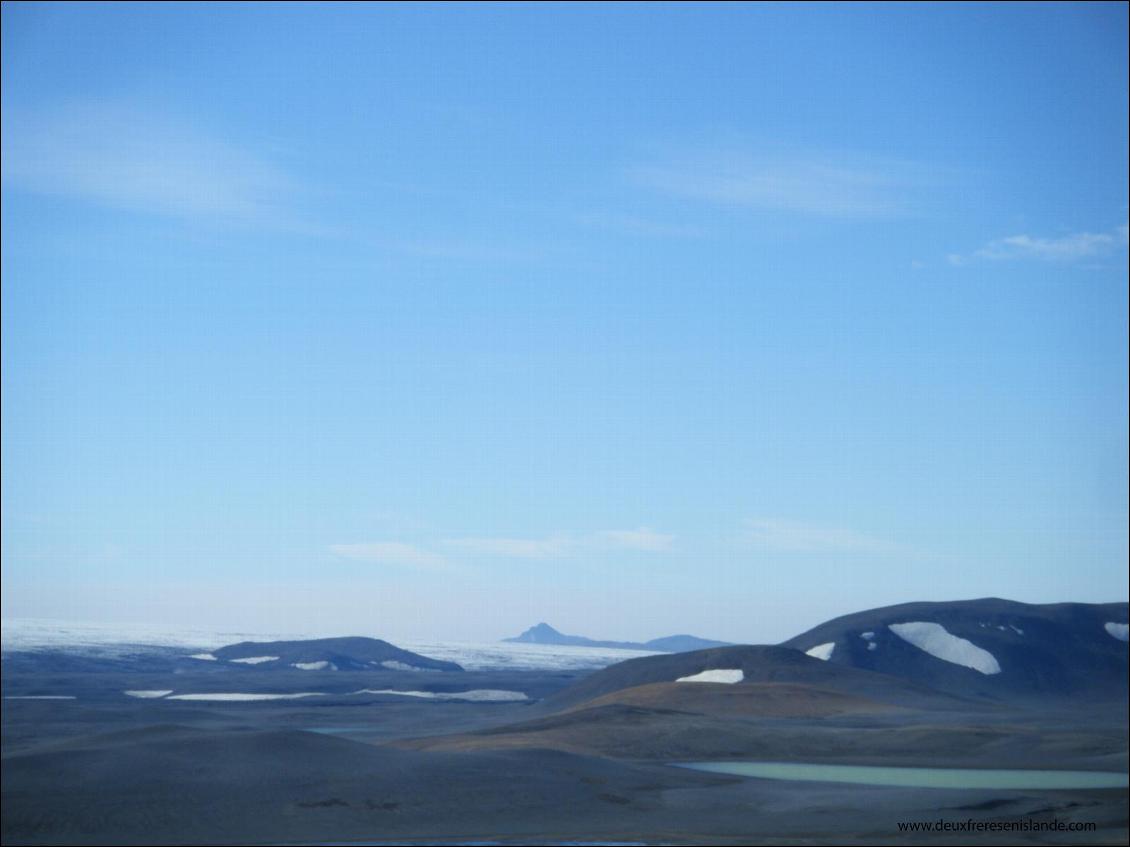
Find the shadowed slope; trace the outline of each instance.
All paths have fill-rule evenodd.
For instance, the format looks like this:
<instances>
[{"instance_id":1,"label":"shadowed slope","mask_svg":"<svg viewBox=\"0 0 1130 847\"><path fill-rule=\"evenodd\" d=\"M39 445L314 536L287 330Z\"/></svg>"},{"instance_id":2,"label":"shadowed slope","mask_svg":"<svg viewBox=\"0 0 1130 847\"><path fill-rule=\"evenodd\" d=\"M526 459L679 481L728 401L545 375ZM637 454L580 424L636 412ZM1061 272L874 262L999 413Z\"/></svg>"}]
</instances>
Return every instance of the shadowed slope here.
<instances>
[{"instance_id":1,"label":"shadowed slope","mask_svg":"<svg viewBox=\"0 0 1130 847\"><path fill-rule=\"evenodd\" d=\"M822 717L840 714L889 712L898 708L871 699L805 685L773 682L728 685L714 684L656 683L623 689L603 695L576 708L587 708L618 704L648 709L663 709L720 717L756 717L801 718Z\"/></svg>"},{"instance_id":2,"label":"shadowed slope","mask_svg":"<svg viewBox=\"0 0 1130 847\"><path fill-rule=\"evenodd\" d=\"M3 843L175 843L265 841L388 838L405 831L464 837L506 828L515 833L571 830L580 809L589 817L589 826L615 827L618 821L643 822L662 789L718 783L672 769L653 769L548 751L521 751L468 755L381 748L329 736L297 731L204 731L170 725L90 737L7 757L3 761Z\"/></svg>"},{"instance_id":3,"label":"shadowed slope","mask_svg":"<svg viewBox=\"0 0 1130 847\"><path fill-rule=\"evenodd\" d=\"M547 699L544 707L555 710L572 708L620 690L661 683L671 683L681 686L701 686L718 691L731 686L720 686L707 683L674 683L678 679L717 669L740 669L745 679L735 687L747 686L756 683L789 683L893 705L943 708L958 705L958 700L901 679L854 668L832 665L790 648L774 646L736 646L664 656L641 657L616 664L593 674Z\"/></svg>"}]
</instances>

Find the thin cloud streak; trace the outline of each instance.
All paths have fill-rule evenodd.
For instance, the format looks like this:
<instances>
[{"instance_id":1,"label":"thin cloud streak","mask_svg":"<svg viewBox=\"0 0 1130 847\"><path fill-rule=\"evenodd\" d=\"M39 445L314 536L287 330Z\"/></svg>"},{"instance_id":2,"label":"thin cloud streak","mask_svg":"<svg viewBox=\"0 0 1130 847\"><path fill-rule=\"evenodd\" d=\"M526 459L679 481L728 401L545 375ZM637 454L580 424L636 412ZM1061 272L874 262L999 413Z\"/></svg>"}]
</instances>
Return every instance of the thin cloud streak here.
<instances>
[{"instance_id":1,"label":"thin cloud streak","mask_svg":"<svg viewBox=\"0 0 1130 847\"><path fill-rule=\"evenodd\" d=\"M209 133L181 119L131 104L95 101L36 112L4 110L3 181L5 187L41 195L65 197L119 210L220 226L239 226L350 242L380 251L442 261L493 265L537 262L547 254L545 245L503 243L451 235L407 235L376 231L364 222L326 223L326 210L313 214L310 200L342 193L341 187L329 191L308 184L265 154L215 133Z\"/></svg>"},{"instance_id":2,"label":"thin cloud streak","mask_svg":"<svg viewBox=\"0 0 1130 847\"><path fill-rule=\"evenodd\" d=\"M543 559L561 556L568 552L574 545L573 541L565 536L553 536L543 539L475 537L448 539L443 542L446 546L471 554L524 559Z\"/></svg>"},{"instance_id":3,"label":"thin cloud streak","mask_svg":"<svg viewBox=\"0 0 1130 847\"><path fill-rule=\"evenodd\" d=\"M628 170L628 178L638 186L678 197L731 206L834 218L878 218L901 216L910 213L913 190L925 182L923 168L905 163L857 160L825 155L792 155L752 153L740 150L695 152L663 161L636 165Z\"/></svg>"},{"instance_id":4,"label":"thin cloud streak","mask_svg":"<svg viewBox=\"0 0 1130 847\"><path fill-rule=\"evenodd\" d=\"M462 538L445 540L444 545L472 554L536 560L583 554L587 552L615 550L626 550L646 552L664 552L670 548L676 536L658 532L647 527L628 530L608 530L582 536L556 535L544 538Z\"/></svg>"},{"instance_id":5,"label":"thin cloud streak","mask_svg":"<svg viewBox=\"0 0 1130 847\"><path fill-rule=\"evenodd\" d=\"M785 552L849 552L883 554L910 553L909 549L899 544L845 528L787 519L762 517L747 519L744 523L743 539L747 542L766 549Z\"/></svg>"},{"instance_id":6,"label":"thin cloud streak","mask_svg":"<svg viewBox=\"0 0 1130 847\"><path fill-rule=\"evenodd\" d=\"M297 190L297 183L269 160L233 143L139 109L110 103L87 103L43 113L4 114L3 183L34 193L70 196L119 209L228 224L237 223L293 229L302 227L288 208Z\"/></svg>"},{"instance_id":7,"label":"thin cloud streak","mask_svg":"<svg viewBox=\"0 0 1130 847\"><path fill-rule=\"evenodd\" d=\"M611 547L625 549L655 552L669 551L676 536L657 532L644 526L634 530L610 530L598 534L598 539Z\"/></svg>"},{"instance_id":8,"label":"thin cloud streak","mask_svg":"<svg viewBox=\"0 0 1130 847\"><path fill-rule=\"evenodd\" d=\"M342 558L384 565L389 565L429 570L443 569L448 563L446 557L408 543L387 541L350 544L334 544L329 547L330 552Z\"/></svg>"},{"instance_id":9,"label":"thin cloud streak","mask_svg":"<svg viewBox=\"0 0 1130 847\"><path fill-rule=\"evenodd\" d=\"M991 261L1035 260L1059 262L1068 262L1108 255L1127 246L1128 225L1124 224L1108 232L1079 232L1053 238L1036 237L1025 234L1015 235L993 240L969 254L950 254L947 258L952 265L961 266L978 260Z\"/></svg>"}]
</instances>

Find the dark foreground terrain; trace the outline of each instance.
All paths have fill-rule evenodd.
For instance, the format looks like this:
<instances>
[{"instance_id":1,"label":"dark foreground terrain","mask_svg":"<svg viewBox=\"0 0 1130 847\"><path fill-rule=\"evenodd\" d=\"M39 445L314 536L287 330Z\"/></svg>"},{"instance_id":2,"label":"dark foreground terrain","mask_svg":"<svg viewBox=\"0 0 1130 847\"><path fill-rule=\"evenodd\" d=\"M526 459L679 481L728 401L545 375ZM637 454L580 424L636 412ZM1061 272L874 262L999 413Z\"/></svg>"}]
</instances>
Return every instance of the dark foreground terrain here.
<instances>
[{"instance_id":1,"label":"dark foreground terrain","mask_svg":"<svg viewBox=\"0 0 1130 847\"><path fill-rule=\"evenodd\" d=\"M971 703L886 677L866 695L856 672L788 653L774 665L775 648L731 648L764 652L742 654L753 679L742 686L649 683L647 666L589 674L526 671L429 674L390 671L329 674L237 670L226 672L29 671L26 662L5 663L4 697L73 696L73 700L5 699L3 713L3 843L235 843L608 841L656 843L956 843L1126 843L1127 790L1016 791L912 789L741 779L672 767L671 762L712 759L1124 770L1127 764L1125 703ZM1096 824L1093 833L902 834L898 821L1060 820ZM262 702L206 702L129 698L124 689L245 692L329 692L320 697ZM383 694L350 694L363 688L442 691L482 689L522 691L529 702L434 701Z\"/></svg>"},{"instance_id":2,"label":"dark foreground terrain","mask_svg":"<svg viewBox=\"0 0 1130 847\"><path fill-rule=\"evenodd\" d=\"M837 618L779 646L731 645L628 659L598 670L466 670L368 637L244 643L201 654L166 647L8 651L3 657L3 840L5 844L255 843L798 843L1030 844L1127 842L1127 603L1030 605L993 599L894 606ZM829 782L836 772L804 773L823 781L789 781L731 776L680 767L691 762L739 763L1102 772L1105 789L977 789L886 787ZM940 824L966 827L939 832L906 827Z\"/></svg>"}]
</instances>

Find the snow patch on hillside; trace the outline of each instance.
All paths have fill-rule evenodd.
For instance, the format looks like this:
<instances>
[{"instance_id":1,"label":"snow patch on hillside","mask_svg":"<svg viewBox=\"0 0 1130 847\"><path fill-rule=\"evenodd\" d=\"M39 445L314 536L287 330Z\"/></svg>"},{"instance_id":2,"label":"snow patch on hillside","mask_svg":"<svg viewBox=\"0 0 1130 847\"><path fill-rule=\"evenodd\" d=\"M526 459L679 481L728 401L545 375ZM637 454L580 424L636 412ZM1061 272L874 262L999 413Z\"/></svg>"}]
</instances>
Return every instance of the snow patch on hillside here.
<instances>
[{"instance_id":1,"label":"snow patch on hillside","mask_svg":"<svg viewBox=\"0 0 1130 847\"><path fill-rule=\"evenodd\" d=\"M143 699L154 699L161 698L173 693L173 690L125 690L123 693L128 696Z\"/></svg>"},{"instance_id":2,"label":"snow patch on hillside","mask_svg":"<svg viewBox=\"0 0 1130 847\"><path fill-rule=\"evenodd\" d=\"M317 671L329 669L337 670L336 666L328 661L303 662L294 663L293 666L298 669L312 671Z\"/></svg>"},{"instance_id":3,"label":"snow patch on hillside","mask_svg":"<svg viewBox=\"0 0 1130 847\"><path fill-rule=\"evenodd\" d=\"M835 642L828 642L813 647L806 651L806 655L825 661L829 661L834 652L835 646Z\"/></svg>"},{"instance_id":4,"label":"snow patch on hillside","mask_svg":"<svg viewBox=\"0 0 1130 847\"><path fill-rule=\"evenodd\" d=\"M277 656L257 656L255 657L251 657L239 658L230 660L231 662L251 665L255 665L267 662L276 661L280 658Z\"/></svg>"},{"instance_id":5,"label":"snow patch on hillside","mask_svg":"<svg viewBox=\"0 0 1130 847\"><path fill-rule=\"evenodd\" d=\"M242 702L296 699L317 696L326 696L321 692L285 693L204 693L172 695L164 699L171 700Z\"/></svg>"},{"instance_id":6,"label":"snow patch on hillside","mask_svg":"<svg viewBox=\"0 0 1130 847\"><path fill-rule=\"evenodd\" d=\"M417 672L426 672L436 670L429 668L423 668L395 660L386 660L379 663L379 666L389 670Z\"/></svg>"},{"instance_id":7,"label":"snow patch on hillside","mask_svg":"<svg viewBox=\"0 0 1130 847\"><path fill-rule=\"evenodd\" d=\"M890 630L907 642L933 656L944 661L970 668L986 675L999 674L1001 670L999 663L993 654L975 645L969 641L952 634L939 624L931 622L906 622L887 626Z\"/></svg>"},{"instance_id":8,"label":"snow patch on hillside","mask_svg":"<svg viewBox=\"0 0 1130 847\"><path fill-rule=\"evenodd\" d=\"M676 683L710 683L733 684L740 682L744 679L744 672L740 669L711 669L692 675L676 679Z\"/></svg>"},{"instance_id":9,"label":"snow patch on hillside","mask_svg":"<svg viewBox=\"0 0 1130 847\"><path fill-rule=\"evenodd\" d=\"M1124 623L1108 622L1104 624L1105 631L1116 639L1126 642L1130 639L1130 625Z\"/></svg>"}]
</instances>

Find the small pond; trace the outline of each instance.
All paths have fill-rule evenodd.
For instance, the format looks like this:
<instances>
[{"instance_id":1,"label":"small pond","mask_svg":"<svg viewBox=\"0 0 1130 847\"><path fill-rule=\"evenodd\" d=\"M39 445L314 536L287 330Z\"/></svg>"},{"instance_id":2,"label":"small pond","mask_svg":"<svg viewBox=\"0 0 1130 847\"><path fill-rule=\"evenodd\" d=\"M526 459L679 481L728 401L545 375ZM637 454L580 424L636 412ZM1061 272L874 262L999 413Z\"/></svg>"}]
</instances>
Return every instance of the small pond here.
<instances>
[{"instance_id":1,"label":"small pond","mask_svg":"<svg viewBox=\"0 0 1130 847\"><path fill-rule=\"evenodd\" d=\"M748 761L678 763L679 766L707 772L773 780L812 781L888 786L954 789L1071 789L1128 788L1127 773L1096 771L999 769L973 769L869 766Z\"/></svg>"}]
</instances>

